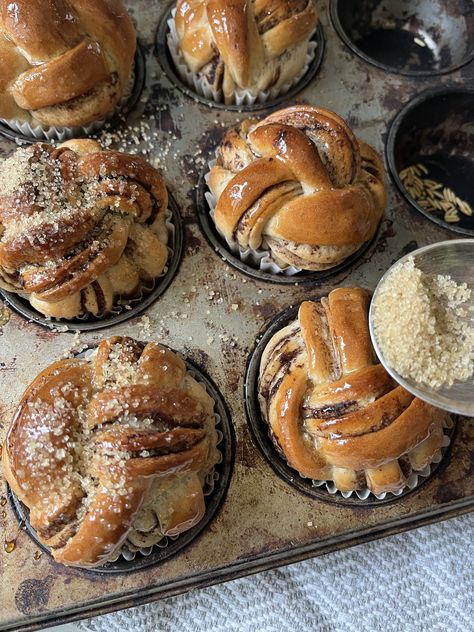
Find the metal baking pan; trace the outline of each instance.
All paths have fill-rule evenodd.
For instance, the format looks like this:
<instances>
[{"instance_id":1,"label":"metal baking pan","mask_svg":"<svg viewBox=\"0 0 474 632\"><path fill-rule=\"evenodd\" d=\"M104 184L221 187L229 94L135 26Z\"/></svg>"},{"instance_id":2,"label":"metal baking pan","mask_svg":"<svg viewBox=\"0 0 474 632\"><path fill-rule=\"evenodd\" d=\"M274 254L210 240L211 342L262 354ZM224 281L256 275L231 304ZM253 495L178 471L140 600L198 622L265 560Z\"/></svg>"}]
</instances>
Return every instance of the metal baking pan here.
<instances>
[{"instance_id":1,"label":"metal baking pan","mask_svg":"<svg viewBox=\"0 0 474 632\"><path fill-rule=\"evenodd\" d=\"M373 289L385 270L402 255L422 245L456 237L456 233L436 223L411 206L394 185L387 172L389 203L375 242L356 262L317 282L281 284L264 282L233 267L209 242L198 221L195 195L199 177L225 128L244 118L246 114L213 107L195 100L172 83L157 60L156 34L170 4L127 0L127 5L136 21L146 54L147 78L144 93L127 120L132 129L121 128L122 147L142 152L160 166L183 217L184 245L182 262L167 290L143 314L105 330L81 333L81 341L91 346L106 335L130 335L143 340L156 339L182 352L209 375L224 397L234 424L237 443L233 473L225 502L200 535L173 556L133 573L102 574L61 567L39 548L19 523L0 481L0 532L4 542L16 541L12 551L0 550L0 630L31 630L136 605L371 540L474 510L474 424L465 418L459 418L449 452L434 474L418 488L390 503L345 505L305 494L275 472L256 443L245 416L244 381L247 362L261 332L283 310L309 296L318 298L339 285L361 285ZM389 124L403 105L422 91L448 86L473 87L474 65L467 55L453 54L442 74L425 68L420 75L400 74L383 65L370 63L343 40L335 29L338 6L347 2L318 2L325 47L321 65L307 86L283 103L308 102L332 109L345 117L357 135L384 153ZM72 334L54 332L28 320L5 305L0 311L0 442L20 395L36 374L73 345ZM371 27L370 15L363 17L363 8L374 6L374 2L358 2L358 9L367 37ZM2 137L0 155L4 158L16 148L15 143ZM469 7L464 2L438 2L456 18L454 5ZM265 108L251 116L268 113Z\"/></svg>"}]
</instances>

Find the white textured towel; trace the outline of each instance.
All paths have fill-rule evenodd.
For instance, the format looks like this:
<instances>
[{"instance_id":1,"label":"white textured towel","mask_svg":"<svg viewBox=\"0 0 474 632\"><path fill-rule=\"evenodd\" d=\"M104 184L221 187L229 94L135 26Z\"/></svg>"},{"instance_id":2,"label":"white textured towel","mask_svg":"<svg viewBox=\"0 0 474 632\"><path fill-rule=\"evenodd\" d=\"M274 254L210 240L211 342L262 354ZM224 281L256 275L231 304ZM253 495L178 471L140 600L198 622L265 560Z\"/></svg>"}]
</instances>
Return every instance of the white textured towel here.
<instances>
[{"instance_id":1,"label":"white textured towel","mask_svg":"<svg viewBox=\"0 0 474 632\"><path fill-rule=\"evenodd\" d=\"M97 632L307 632L386 632L390 631L413 632L470 632L474 630L474 513L466 516L275 570L147 605L81 622L82 630Z\"/></svg>"}]
</instances>

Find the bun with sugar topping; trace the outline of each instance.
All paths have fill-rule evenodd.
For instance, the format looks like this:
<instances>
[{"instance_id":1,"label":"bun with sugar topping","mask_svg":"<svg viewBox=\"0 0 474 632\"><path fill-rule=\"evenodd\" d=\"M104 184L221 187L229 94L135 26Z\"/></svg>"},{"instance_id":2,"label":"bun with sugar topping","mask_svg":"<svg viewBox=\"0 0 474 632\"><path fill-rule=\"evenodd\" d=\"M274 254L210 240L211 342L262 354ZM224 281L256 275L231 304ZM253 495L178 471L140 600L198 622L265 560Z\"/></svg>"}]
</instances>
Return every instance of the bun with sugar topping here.
<instances>
[{"instance_id":1,"label":"bun with sugar topping","mask_svg":"<svg viewBox=\"0 0 474 632\"><path fill-rule=\"evenodd\" d=\"M130 338L114 337L102 342L91 357L56 361L38 375L26 390L20 402L3 446L3 467L6 478L14 493L30 509L29 519L41 542L49 547L55 560L66 565L89 567L103 565L125 545L132 550L151 546L167 535L174 536L191 528L202 519L205 509L203 490L205 479L219 459L213 401L202 386L187 372L185 363L175 353L156 343L142 344Z\"/></svg>"},{"instance_id":2,"label":"bun with sugar topping","mask_svg":"<svg viewBox=\"0 0 474 632\"><path fill-rule=\"evenodd\" d=\"M68 319L90 315L101 317L111 311L119 297L131 298L140 295L143 287L151 285L164 271L169 257L166 218L168 195L164 181L159 172L141 157L115 151L103 151L97 142L90 140L71 140L57 147L39 143L17 151L0 166L0 288L24 295L35 309L47 316Z\"/></svg>"}]
</instances>

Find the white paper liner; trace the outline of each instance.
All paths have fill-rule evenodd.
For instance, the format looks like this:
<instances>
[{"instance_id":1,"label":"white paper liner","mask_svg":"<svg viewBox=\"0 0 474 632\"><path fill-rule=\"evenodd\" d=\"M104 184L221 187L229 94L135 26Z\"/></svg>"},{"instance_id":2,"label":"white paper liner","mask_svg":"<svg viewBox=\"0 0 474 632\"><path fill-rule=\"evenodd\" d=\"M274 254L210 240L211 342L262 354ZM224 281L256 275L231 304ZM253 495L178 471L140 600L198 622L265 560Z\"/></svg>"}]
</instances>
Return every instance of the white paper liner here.
<instances>
[{"instance_id":1,"label":"white paper liner","mask_svg":"<svg viewBox=\"0 0 474 632\"><path fill-rule=\"evenodd\" d=\"M356 495L361 500L366 500L372 495L378 500L383 500L391 497L397 497L408 490L413 490L425 479L430 476L434 468L433 466L438 464L442 459L447 448L451 442L451 437L444 433L441 448L435 454L430 463L423 470L417 471L413 471L408 478L406 485L402 489L397 492L384 492L381 494L375 494L367 488L347 492L343 492L338 489L333 481L313 480L311 482L314 487L324 487L329 494L333 495L339 493L346 499ZM451 430L453 426L445 425L444 430L448 429ZM298 475L302 478L306 479L308 478L300 474Z\"/></svg>"},{"instance_id":2,"label":"white paper liner","mask_svg":"<svg viewBox=\"0 0 474 632\"><path fill-rule=\"evenodd\" d=\"M179 46L179 39L176 28L175 21L176 9L172 9L172 16L167 22L169 30L167 34L167 44L175 67L180 77L189 87L194 89L198 94L217 103L225 103L224 96L221 90L215 90L206 78L199 77L190 70L187 65ZM270 88L269 90L261 91L255 96L249 90L234 90L232 102L227 104L240 106L253 105L256 103L264 103L286 93L300 81L307 72L312 61L314 60L317 44L314 40L310 40L303 68L293 80L279 87Z\"/></svg>"},{"instance_id":3,"label":"white paper liner","mask_svg":"<svg viewBox=\"0 0 474 632\"><path fill-rule=\"evenodd\" d=\"M6 119L0 118L0 122L4 123L14 131L18 132L23 135L41 141L58 141L63 142L77 136L90 136L101 129L105 124L122 110L130 98L135 81L135 73L133 68L124 94L116 107L107 117L93 122L86 126L64 127L51 127L45 128L40 125L33 126L27 121L21 121L14 119Z\"/></svg>"},{"instance_id":4,"label":"white paper liner","mask_svg":"<svg viewBox=\"0 0 474 632\"><path fill-rule=\"evenodd\" d=\"M241 261L248 265L267 273L276 274L281 274L287 276L294 276L303 270L291 265L281 266L275 262L269 249L264 250L265 240L263 240L261 248L256 250L249 248L244 248L234 241L227 238L220 230L214 220L215 209L217 201L208 184L209 176L209 172L204 177L208 189L205 193L205 197L210 209L210 215L214 223L219 234L226 243L232 253L240 258ZM209 170L215 165L215 159L208 163Z\"/></svg>"},{"instance_id":5,"label":"white paper liner","mask_svg":"<svg viewBox=\"0 0 474 632\"><path fill-rule=\"evenodd\" d=\"M117 316L125 310L129 310L138 304L155 290L157 280L165 276L168 270L170 261L174 252L169 243L174 244L175 236L175 227L172 221L173 216L171 210L167 209L165 212L165 224L168 234L167 249L168 247L168 260L160 275L151 281L149 285L142 283L139 294L132 298L119 296L115 303L108 312L100 316L94 316L94 319L101 320L109 318L113 315ZM45 321L59 324L63 322L66 326L69 321L66 319L47 316L36 310L43 317ZM91 314L83 314L85 315L76 316L75 320L86 322L90 319ZM28 302L29 302L29 294L22 292L13 292L16 294Z\"/></svg>"}]
</instances>

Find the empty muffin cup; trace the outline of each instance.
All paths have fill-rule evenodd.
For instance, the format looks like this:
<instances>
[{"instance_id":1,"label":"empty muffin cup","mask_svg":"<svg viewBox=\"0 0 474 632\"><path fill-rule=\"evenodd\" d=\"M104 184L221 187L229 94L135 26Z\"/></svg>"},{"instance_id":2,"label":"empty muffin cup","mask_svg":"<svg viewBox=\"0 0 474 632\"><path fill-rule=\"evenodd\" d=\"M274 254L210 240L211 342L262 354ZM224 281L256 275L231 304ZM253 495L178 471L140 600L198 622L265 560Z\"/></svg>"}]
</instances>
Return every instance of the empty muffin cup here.
<instances>
[{"instance_id":1,"label":"empty muffin cup","mask_svg":"<svg viewBox=\"0 0 474 632\"><path fill-rule=\"evenodd\" d=\"M302 475L290 465L276 441L269 426L263 417L258 396L260 367L263 354L273 336L296 319L300 305L292 305L276 316L258 338L255 347L248 357L244 385L245 406L248 424L257 445L277 475L290 485L299 491L315 499L347 506L377 506L395 501L420 488L438 469L446 464L456 427L457 416L454 416L447 420L443 430L442 446L434 456L430 464L420 471L412 471L408 477L404 488L397 493L385 492L375 496L367 487L348 492L341 492L332 480L313 480Z\"/></svg>"},{"instance_id":2,"label":"empty muffin cup","mask_svg":"<svg viewBox=\"0 0 474 632\"><path fill-rule=\"evenodd\" d=\"M385 70L410 76L427 75L436 75L450 72L469 62L474 56L474 14L470 0L421 0L415 3L408 0L332 0L330 7L331 17L335 28L341 38L351 50L366 61Z\"/></svg>"},{"instance_id":3,"label":"empty muffin cup","mask_svg":"<svg viewBox=\"0 0 474 632\"><path fill-rule=\"evenodd\" d=\"M142 549L129 549L126 542L120 553L111 561L103 565L89 569L81 567L81 571L104 574L116 574L141 570L159 563L179 553L203 532L219 510L225 498L232 474L235 457L235 436L229 412L222 396L216 386L208 376L190 360L184 358L188 372L193 378L203 386L208 394L215 402L214 410L218 440L217 448L222 458L214 467L204 485L204 492L206 509L203 518L192 528L176 536L166 536L155 545ZM35 531L29 521L29 511L8 486L8 496L15 515L28 534L39 548L49 555L49 549L41 543ZM91 351L78 354L82 356Z\"/></svg>"},{"instance_id":4,"label":"empty muffin cup","mask_svg":"<svg viewBox=\"0 0 474 632\"><path fill-rule=\"evenodd\" d=\"M386 145L387 161L393 180L406 200L417 210L432 221L455 232L474 236L474 192L472 188L474 177L474 156L472 150L474 143L474 91L460 86L429 90L414 98L397 114L390 127Z\"/></svg>"},{"instance_id":5,"label":"empty muffin cup","mask_svg":"<svg viewBox=\"0 0 474 632\"><path fill-rule=\"evenodd\" d=\"M178 89L193 100L208 106L231 111L243 111L252 112L275 106L294 97L305 88L315 76L321 65L324 53L325 40L322 27L319 22L310 39L305 65L303 69L293 81L279 89L270 89L259 93L256 97L245 91L235 91L235 103L224 104L219 94L214 94L211 87L194 76L186 65L177 45L177 37L174 26L174 18L175 9L173 5L164 15L157 30L156 37L155 53L166 76Z\"/></svg>"}]
</instances>

